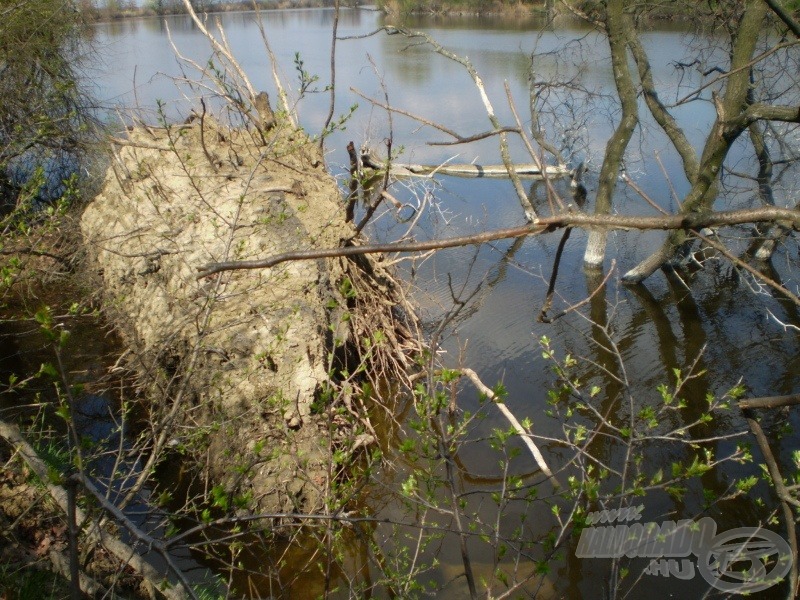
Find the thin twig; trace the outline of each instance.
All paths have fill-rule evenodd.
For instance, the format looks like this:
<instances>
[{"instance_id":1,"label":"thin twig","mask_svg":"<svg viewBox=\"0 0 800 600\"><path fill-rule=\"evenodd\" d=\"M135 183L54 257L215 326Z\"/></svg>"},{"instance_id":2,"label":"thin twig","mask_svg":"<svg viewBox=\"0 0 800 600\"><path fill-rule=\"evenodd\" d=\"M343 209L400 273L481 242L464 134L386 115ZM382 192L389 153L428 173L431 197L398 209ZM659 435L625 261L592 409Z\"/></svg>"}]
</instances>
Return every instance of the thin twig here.
<instances>
[{"instance_id":1,"label":"thin twig","mask_svg":"<svg viewBox=\"0 0 800 600\"><path fill-rule=\"evenodd\" d=\"M332 27L332 31L330 55L330 85L329 89L330 95L330 100L328 113L322 129L323 134L320 135L319 144L321 149L323 149L325 137L324 133L327 131L333 118L335 107L336 62L335 64L336 52L336 47L337 35L340 11L340 0L334 0L334 18Z\"/></svg>"},{"instance_id":2,"label":"thin twig","mask_svg":"<svg viewBox=\"0 0 800 600\"><path fill-rule=\"evenodd\" d=\"M548 191L548 197L554 198L560 209L564 210L566 208L560 196L556 191L551 180L548 176L544 163L533 147L528 138L523 132L522 123L516 107L510 87L507 81L504 84L508 104L517 125L518 132L530 156L541 172ZM544 140L540 138L539 142L540 146Z\"/></svg>"}]
</instances>

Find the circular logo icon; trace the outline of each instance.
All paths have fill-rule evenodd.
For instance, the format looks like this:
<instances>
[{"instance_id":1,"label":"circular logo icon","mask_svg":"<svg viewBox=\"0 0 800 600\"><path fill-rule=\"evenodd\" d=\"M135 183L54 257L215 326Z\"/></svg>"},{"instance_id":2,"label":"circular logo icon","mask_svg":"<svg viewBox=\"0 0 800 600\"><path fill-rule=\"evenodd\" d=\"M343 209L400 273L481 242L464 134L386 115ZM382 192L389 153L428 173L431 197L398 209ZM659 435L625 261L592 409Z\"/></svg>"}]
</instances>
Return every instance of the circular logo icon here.
<instances>
[{"instance_id":1,"label":"circular logo icon","mask_svg":"<svg viewBox=\"0 0 800 600\"><path fill-rule=\"evenodd\" d=\"M766 589L780 582L790 570L793 558L789 545L782 537L771 531L759 528L747 527L733 529L716 535L710 542L710 547L702 549L698 558L698 569L704 579L716 589L727 592L752 593Z\"/></svg>"}]
</instances>

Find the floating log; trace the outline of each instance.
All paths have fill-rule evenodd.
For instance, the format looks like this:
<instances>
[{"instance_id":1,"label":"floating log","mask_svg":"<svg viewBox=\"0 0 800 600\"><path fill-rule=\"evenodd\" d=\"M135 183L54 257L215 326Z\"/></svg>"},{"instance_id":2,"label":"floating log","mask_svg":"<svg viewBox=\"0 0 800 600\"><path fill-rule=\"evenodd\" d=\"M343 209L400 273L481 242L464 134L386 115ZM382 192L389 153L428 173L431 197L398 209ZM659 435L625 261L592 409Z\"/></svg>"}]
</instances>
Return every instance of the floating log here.
<instances>
[{"instance_id":1,"label":"floating log","mask_svg":"<svg viewBox=\"0 0 800 600\"><path fill-rule=\"evenodd\" d=\"M423 165L408 163L391 163L390 172L391 176L400 177L444 175L471 178L504 178L509 176L506 167L502 165L458 164ZM514 168L518 176L525 178L541 179L545 177L552 178L560 178L573 176L573 170L565 165L547 165L544 170L545 176L537 165L528 163L529 164L515 164ZM362 163L365 168L384 171L386 163L368 151L362 154Z\"/></svg>"},{"instance_id":2,"label":"floating log","mask_svg":"<svg viewBox=\"0 0 800 600\"><path fill-rule=\"evenodd\" d=\"M501 178L508 177L508 171L504 165L481 165L477 164L443 165L438 166L407 164L393 165L393 171L395 167L408 170L414 175L431 176L437 174L461 177L474 178L486 177L491 178ZM543 179L542 170L535 164L515 164L514 168L518 176L532 178ZM572 170L563 165L547 165L544 170L547 177L559 178L569 176Z\"/></svg>"}]
</instances>

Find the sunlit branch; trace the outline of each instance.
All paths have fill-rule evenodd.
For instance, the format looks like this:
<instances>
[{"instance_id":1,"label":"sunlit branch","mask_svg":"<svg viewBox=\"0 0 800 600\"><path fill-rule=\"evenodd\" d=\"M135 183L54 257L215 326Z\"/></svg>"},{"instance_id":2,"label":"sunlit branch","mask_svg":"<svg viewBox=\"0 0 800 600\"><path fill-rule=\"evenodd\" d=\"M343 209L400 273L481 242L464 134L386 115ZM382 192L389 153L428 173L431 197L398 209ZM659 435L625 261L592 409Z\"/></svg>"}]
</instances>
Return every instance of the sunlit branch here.
<instances>
[{"instance_id":1,"label":"sunlit branch","mask_svg":"<svg viewBox=\"0 0 800 600\"><path fill-rule=\"evenodd\" d=\"M198 268L198 279L224 271L267 268L289 261L380 253L403 252L419 252L479 244L491 241L535 235L565 227L598 228L609 230L689 230L709 227L781 220L791 222L796 229L800 229L800 211L774 207L764 207L755 209L657 216L591 215L583 213L571 213L539 218L530 224L472 235L420 242L404 242L293 251L261 260L214 262Z\"/></svg>"},{"instance_id":2,"label":"sunlit branch","mask_svg":"<svg viewBox=\"0 0 800 600\"><path fill-rule=\"evenodd\" d=\"M461 373L468 377L470 380L481 393L494 402L503 415L509 422L528 448L537 464L542 471L550 480L555 488L559 488L560 485L547 465L541 452L531 438L531 435L521 424L502 401L498 401L495 393L481 381L477 374L474 370L467 368L461 368Z\"/></svg>"}]
</instances>

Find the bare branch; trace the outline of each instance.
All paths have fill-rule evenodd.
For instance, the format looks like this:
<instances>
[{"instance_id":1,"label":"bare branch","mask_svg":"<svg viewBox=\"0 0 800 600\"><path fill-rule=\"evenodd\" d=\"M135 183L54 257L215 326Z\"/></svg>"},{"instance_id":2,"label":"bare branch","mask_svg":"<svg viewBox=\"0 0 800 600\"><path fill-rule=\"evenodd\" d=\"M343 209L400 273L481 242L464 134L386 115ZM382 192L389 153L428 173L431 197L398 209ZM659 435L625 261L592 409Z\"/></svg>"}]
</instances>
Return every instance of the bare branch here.
<instances>
[{"instance_id":1,"label":"bare branch","mask_svg":"<svg viewBox=\"0 0 800 600\"><path fill-rule=\"evenodd\" d=\"M696 152L677 122L661 101L656 90L650 62L633 23L629 21L629 27L628 44L637 67L646 103L651 114L662 129L666 134L681 157L686 175L689 181L693 181L697 175L699 164Z\"/></svg>"},{"instance_id":2,"label":"bare branch","mask_svg":"<svg viewBox=\"0 0 800 600\"><path fill-rule=\"evenodd\" d=\"M800 23L792 17L792 15L776 0L764 0L769 7L794 34L795 36L800 38Z\"/></svg>"},{"instance_id":3,"label":"bare branch","mask_svg":"<svg viewBox=\"0 0 800 600\"><path fill-rule=\"evenodd\" d=\"M223 271L268 268L283 262L301 260L378 253L403 252L419 252L485 243L491 241L528 236L567 227L601 228L611 230L688 230L714 226L783 220L793 223L800 230L800 211L774 207L707 213L668 215L659 217L649 216L591 215L581 213L570 213L536 219L532 224L486 232L480 234L420 242L404 242L321 249L300 250L282 254L263 260L222 262L210 263L198 268L197 278L203 278Z\"/></svg>"},{"instance_id":4,"label":"bare branch","mask_svg":"<svg viewBox=\"0 0 800 600\"><path fill-rule=\"evenodd\" d=\"M720 170L733 143L744 130L744 124L738 116L746 109L748 91L750 87L750 69L753 63L753 56L766 13L766 6L760 2L746 3L731 53L731 71L728 76L724 96L717 101L717 117L706 139L697 176L692 182L692 187L681 208L682 213L703 212L709 210L717 194ZM662 266L673 256L675 251L686 239L687 231L673 231L656 251L623 276L623 281L630 283L640 283Z\"/></svg>"},{"instance_id":5,"label":"bare branch","mask_svg":"<svg viewBox=\"0 0 800 600\"><path fill-rule=\"evenodd\" d=\"M782 506L784 518L792 554L791 569L789 574L790 592L789 597L794 597L798 587L798 545L794 514L790 505L800 509L800 502L788 491L764 432L750 409L744 409L744 415L757 441L768 470L769 475Z\"/></svg>"},{"instance_id":6,"label":"bare branch","mask_svg":"<svg viewBox=\"0 0 800 600\"><path fill-rule=\"evenodd\" d=\"M477 88L489 120L493 127L494 131L500 131L502 128L487 93L482 79L472 64L466 57L462 57L446 49L430 36L423 32L409 32L401 30L408 38L421 37L439 54L462 65L467 71ZM536 217L536 212L525 191L511 161L506 137L504 133L500 133L500 152L502 161L508 172L519 200L522 206L528 221L532 222Z\"/></svg>"},{"instance_id":7,"label":"bare branch","mask_svg":"<svg viewBox=\"0 0 800 600\"><path fill-rule=\"evenodd\" d=\"M88 532L89 539L100 543L117 558L134 570L146 580L168 600L182 600L186 594L193 594L191 589L184 589L181 585L173 586L148 562L128 545L102 528L98 522L88 517L79 506L76 510L77 523ZM18 427L0 420L0 436L15 448L28 466L36 475L65 514L68 510L68 501L67 492L63 487L51 483L50 468L38 455L34 449L21 434Z\"/></svg>"},{"instance_id":8,"label":"bare branch","mask_svg":"<svg viewBox=\"0 0 800 600\"><path fill-rule=\"evenodd\" d=\"M279 106L285 113L285 115L291 126L297 127L297 117L290 105L288 97L278 73L278 61L273 51L264 27L263 20L260 15L260 10L257 2L253 2L254 9L257 17L256 22L266 51L269 57L273 79L278 92Z\"/></svg>"},{"instance_id":9,"label":"bare branch","mask_svg":"<svg viewBox=\"0 0 800 600\"><path fill-rule=\"evenodd\" d=\"M217 52L227 60L236 73L240 80L247 90L251 102L255 99L256 93L249 79L239 63L233 55L227 43L221 43L209 32L204 23L198 16L189 0L183 0L183 5L193 21L203 35ZM217 20L217 27L221 29L221 24Z\"/></svg>"},{"instance_id":10,"label":"bare branch","mask_svg":"<svg viewBox=\"0 0 800 600\"><path fill-rule=\"evenodd\" d=\"M792 395L767 397L751 398L738 401L738 406L742 409L768 409L799 405L800 403L800 394Z\"/></svg>"},{"instance_id":11,"label":"bare branch","mask_svg":"<svg viewBox=\"0 0 800 600\"><path fill-rule=\"evenodd\" d=\"M542 454L531 438L531 435L521 424L502 401L498 401L495 393L482 382L477 374L474 370L467 368L459 369L463 375L467 376L470 380L481 393L494 402L504 416L509 422L528 448L537 464L542 471L550 480L555 488L560 488L560 484L556 479L546 463Z\"/></svg>"}]
</instances>

